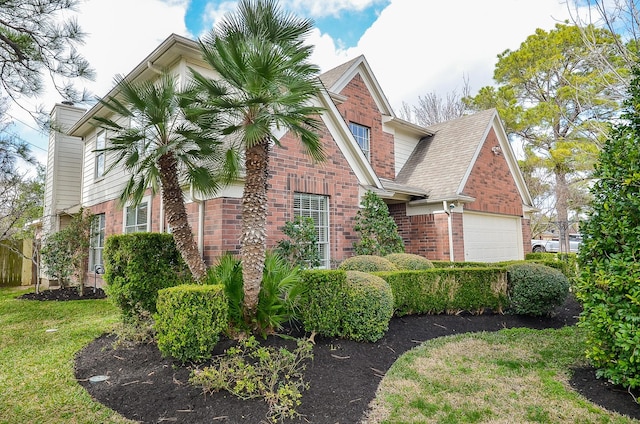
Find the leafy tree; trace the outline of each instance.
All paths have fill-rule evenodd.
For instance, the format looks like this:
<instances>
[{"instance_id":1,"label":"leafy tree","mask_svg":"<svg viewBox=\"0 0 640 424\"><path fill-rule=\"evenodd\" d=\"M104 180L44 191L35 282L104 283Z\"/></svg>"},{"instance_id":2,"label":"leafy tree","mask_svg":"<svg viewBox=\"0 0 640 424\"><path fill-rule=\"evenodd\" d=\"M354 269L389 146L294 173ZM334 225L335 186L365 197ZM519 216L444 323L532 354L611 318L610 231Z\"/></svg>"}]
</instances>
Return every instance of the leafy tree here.
<instances>
[{"instance_id":1,"label":"leafy tree","mask_svg":"<svg viewBox=\"0 0 640 424\"><path fill-rule=\"evenodd\" d=\"M48 275L58 280L60 286L64 288L68 283L71 276L74 276L79 285L80 291L82 295L84 289L83 278L89 253L90 241L92 232L94 217L89 211L81 209L79 213L74 216L69 224L61 230L48 237L45 241L41 252L43 264L46 268Z\"/></svg>"},{"instance_id":2,"label":"leafy tree","mask_svg":"<svg viewBox=\"0 0 640 424\"><path fill-rule=\"evenodd\" d=\"M282 257L287 259L293 265L304 269L320 267L321 262L317 242L318 237L313 218L308 217L296 216L293 221L287 221L281 229L288 239L278 241L277 251Z\"/></svg>"},{"instance_id":3,"label":"leafy tree","mask_svg":"<svg viewBox=\"0 0 640 424\"><path fill-rule=\"evenodd\" d=\"M244 149L245 181L242 203L242 224L241 247L245 298L244 309L245 318L249 323L256 312L266 253L266 239L267 195L269 158L272 145L280 145L275 130L286 130L298 137L305 150L313 160L320 161L325 158L318 133L319 122L316 116L323 110L310 102L320 93L319 68L308 61L312 52L312 47L304 44L304 40L313 28L313 22L282 11L276 0L240 0L236 12L226 15L216 28L200 41L204 59L219 75L214 80L192 70L193 76L203 93L201 119L211 112L215 116L208 121L217 126L222 112L224 119L222 132L239 141Z\"/></svg>"},{"instance_id":4,"label":"leafy tree","mask_svg":"<svg viewBox=\"0 0 640 424\"><path fill-rule=\"evenodd\" d=\"M183 101L175 77L168 73L163 73L156 81L130 82L119 76L115 78L120 93L99 102L120 117L130 118L131 126L123 126L114 119L99 117L94 118L102 127L110 131L109 144L103 149L116 155L107 173L118 167L122 166L130 177L120 196L121 203L131 202L134 206L140 203L148 188L155 194L160 188L165 213L178 249L196 281L203 281L206 276L206 266L196 244L186 211L182 185L188 185L200 193L207 195L215 193L224 182L221 170L236 175L232 162L226 162L219 136L215 131L203 130L185 117Z\"/></svg>"},{"instance_id":5,"label":"leafy tree","mask_svg":"<svg viewBox=\"0 0 640 424\"><path fill-rule=\"evenodd\" d=\"M392 253L400 253L404 252L404 244L398 232L397 224L389 214L388 207L378 195L369 190L365 195L362 202L362 208L356 213L354 229L359 235L360 239L353 244L354 250L357 255L370 255L385 256Z\"/></svg>"},{"instance_id":6,"label":"leafy tree","mask_svg":"<svg viewBox=\"0 0 640 424\"><path fill-rule=\"evenodd\" d=\"M626 107L622 122L613 128L604 146L594 175L596 179L592 189L594 199L588 221L582 226L583 242L579 252L582 277L578 283L576 294L583 304L583 311L580 317L580 324L588 330L587 342L588 346L587 356L598 370L598 375L621 385L632 388L640 387L640 298L640 198L640 70L635 68L629 90L630 97L626 102Z\"/></svg>"},{"instance_id":7,"label":"leafy tree","mask_svg":"<svg viewBox=\"0 0 640 424\"><path fill-rule=\"evenodd\" d=\"M56 90L65 100L76 101L84 100L85 95L73 88L72 81L76 77L93 78L93 73L88 63L76 50L76 46L82 43L85 35L74 19L69 18L63 19L66 12L75 10L80 0L5 0L0 3L0 79L3 98L9 98L18 104L22 96L33 97L41 94L44 89L43 74L48 74Z\"/></svg>"},{"instance_id":8,"label":"leafy tree","mask_svg":"<svg viewBox=\"0 0 640 424\"><path fill-rule=\"evenodd\" d=\"M600 60L585 45L578 27L558 23L551 32L539 29L525 40L516 51L507 50L499 54L494 74L497 87L486 86L474 97L467 100L474 109L497 108L511 137L521 139L525 146L524 170L541 169L548 171L552 178L556 217L561 226L561 232L569 220L570 199L580 197L572 194L572 189L584 186L584 180L590 176L599 148L604 122L612 118L619 109L619 104L612 94L611 85L615 79L601 65ZM618 39L608 30L592 28L592 33L597 41L600 53L611 58L611 63L616 63L616 53L613 47ZM565 249L568 245L568 234L560 242Z\"/></svg>"}]
</instances>

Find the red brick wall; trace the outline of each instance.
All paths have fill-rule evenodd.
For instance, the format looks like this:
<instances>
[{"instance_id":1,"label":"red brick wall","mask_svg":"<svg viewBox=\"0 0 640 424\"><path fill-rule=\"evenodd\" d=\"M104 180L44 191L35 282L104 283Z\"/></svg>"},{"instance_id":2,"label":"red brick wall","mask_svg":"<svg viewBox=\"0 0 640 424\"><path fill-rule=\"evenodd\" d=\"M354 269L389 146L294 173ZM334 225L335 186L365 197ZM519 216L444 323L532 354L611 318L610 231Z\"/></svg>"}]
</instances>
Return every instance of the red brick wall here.
<instances>
[{"instance_id":1,"label":"red brick wall","mask_svg":"<svg viewBox=\"0 0 640 424\"><path fill-rule=\"evenodd\" d=\"M521 220L523 239L523 251L525 255L532 252L531 239L531 235L530 220L524 218Z\"/></svg>"},{"instance_id":2,"label":"red brick wall","mask_svg":"<svg viewBox=\"0 0 640 424\"><path fill-rule=\"evenodd\" d=\"M390 215L394 218L401 236L405 244L405 252L419 255L432 260L450 260L450 254L448 224L448 215L443 213L410 216L406 216L406 204L394 204L389 206ZM464 248L462 228L462 213L452 213L452 222L454 245L454 260L464 261Z\"/></svg>"},{"instance_id":3,"label":"red brick wall","mask_svg":"<svg viewBox=\"0 0 640 424\"><path fill-rule=\"evenodd\" d=\"M393 135L383 132L382 127L382 115L359 73L354 77L340 93L348 98L345 102L336 106L347 123L351 122L365 126L370 127L370 149L371 163L374 170L379 177L390 179L395 179L395 169L394 144Z\"/></svg>"},{"instance_id":4,"label":"red brick wall","mask_svg":"<svg viewBox=\"0 0 640 424\"><path fill-rule=\"evenodd\" d=\"M463 191L465 195L474 196L477 200L464 206L466 210L519 216L523 216L522 200L505 158L503 154L494 154L491 149L499 144L495 131L491 129L484 143Z\"/></svg>"}]
</instances>

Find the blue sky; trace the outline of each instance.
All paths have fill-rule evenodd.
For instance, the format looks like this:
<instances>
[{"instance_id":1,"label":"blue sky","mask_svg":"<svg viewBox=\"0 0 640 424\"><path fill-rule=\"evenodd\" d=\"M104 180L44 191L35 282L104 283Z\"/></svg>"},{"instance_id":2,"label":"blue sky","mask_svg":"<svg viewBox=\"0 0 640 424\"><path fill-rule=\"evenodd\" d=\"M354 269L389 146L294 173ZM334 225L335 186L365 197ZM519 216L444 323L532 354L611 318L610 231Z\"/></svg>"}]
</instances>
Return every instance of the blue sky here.
<instances>
[{"instance_id":1,"label":"blue sky","mask_svg":"<svg viewBox=\"0 0 640 424\"><path fill-rule=\"evenodd\" d=\"M432 0L279 0L283 9L315 20L316 27L307 41L315 47L312 59L324 72L361 54L365 56L391 105L398 111L403 102L416 105L418 96L433 92L443 95L461 89L466 78L473 94L483 86L492 84L492 76L497 54L507 49L517 49L520 43L537 28L551 29L556 23L569 18L566 0L458 0L454 1ZM88 35L85 43L80 49L97 73L96 81L78 81L77 86L87 89L96 95L103 95L112 87L115 74L127 74L172 32L196 39L207 31L226 13L235 9L236 1L184 0L87 0L80 2L77 22ZM14 107L9 115L21 121L15 125L20 137L34 146L34 152L41 160L45 161L47 137L30 128L33 124L29 116ZM46 95L33 101L49 111L60 99L55 92L49 91Z\"/></svg>"}]
</instances>

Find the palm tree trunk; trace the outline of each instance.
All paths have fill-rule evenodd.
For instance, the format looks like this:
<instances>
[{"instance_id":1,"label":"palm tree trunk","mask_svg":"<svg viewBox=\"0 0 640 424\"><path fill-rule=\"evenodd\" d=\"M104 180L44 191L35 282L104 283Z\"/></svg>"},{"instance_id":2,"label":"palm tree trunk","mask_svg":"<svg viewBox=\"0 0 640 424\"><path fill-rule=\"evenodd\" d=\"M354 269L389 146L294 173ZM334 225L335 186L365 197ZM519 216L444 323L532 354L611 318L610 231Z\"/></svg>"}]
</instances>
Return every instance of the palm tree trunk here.
<instances>
[{"instance_id":1,"label":"palm tree trunk","mask_svg":"<svg viewBox=\"0 0 640 424\"><path fill-rule=\"evenodd\" d=\"M244 298L244 317L246 322L250 323L256 312L263 274L266 250L267 191L269 148L269 140L266 138L260 142L246 149L245 158L246 175L243 196L241 251L243 270Z\"/></svg>"},{"instance_id":2,"label":"palm tree trunk","mask_svg":"<svg viewBox=\"0 0 640 424\"><path fill-rule=\"evenodd\" d=\"M171 152L160 157L158 161L162 186L162 197L166 216L171 229L176 246L182 257L188 266L194 279L199 282L203 282L206 277L207 269L203 259L197 247L192 230L189 224L183 197L183 193L177 175L177 161Z\"/></svg>"}]
</instances>

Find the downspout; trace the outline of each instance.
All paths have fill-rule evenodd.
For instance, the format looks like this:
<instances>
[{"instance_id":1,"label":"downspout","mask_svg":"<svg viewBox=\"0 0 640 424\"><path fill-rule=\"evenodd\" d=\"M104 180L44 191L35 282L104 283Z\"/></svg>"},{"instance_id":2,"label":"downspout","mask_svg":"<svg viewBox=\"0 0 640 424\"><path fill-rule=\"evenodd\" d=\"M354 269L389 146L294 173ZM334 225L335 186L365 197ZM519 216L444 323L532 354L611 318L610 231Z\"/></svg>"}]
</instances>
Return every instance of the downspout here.
<instances>
[{"instance_id":1,"label":"downspout","mask_svg":"<svg viewBox=\"0 0 640 424\"><path fill-rule=\"evenodd\" d=\"M453 204L449 205L447 201L443 199L443 207L444 211L448 216L448 230L449 246L449 250L450 262L454 262L454 252L453 242L452 219L452 213L449 208L453 209L454 205Z\"/></svg>"},{"instance_id":2,"label":"downspout","mask_svg":"<svg viewBox=\"0 0 640 424\"><path fill-rule=\"evenodd\" d=\"M191 185L190 188L190 196L192 200L198 204L198 239L197 244L198 242L198 249L202 258L204 254L204 247L203 243L204 237L204 202L202 199L198 199L195 194L195 191Z\"/></svg>"}]
</instances>

